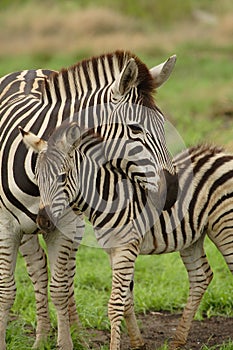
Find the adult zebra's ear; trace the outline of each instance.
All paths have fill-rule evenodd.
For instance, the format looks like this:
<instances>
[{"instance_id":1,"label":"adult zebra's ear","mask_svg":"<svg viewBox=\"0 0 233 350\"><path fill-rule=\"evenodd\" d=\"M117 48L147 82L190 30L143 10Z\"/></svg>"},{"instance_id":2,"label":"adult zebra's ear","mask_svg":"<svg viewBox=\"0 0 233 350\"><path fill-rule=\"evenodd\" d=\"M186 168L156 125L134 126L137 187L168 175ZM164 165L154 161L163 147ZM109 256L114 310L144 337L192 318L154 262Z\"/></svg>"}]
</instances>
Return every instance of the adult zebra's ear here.
<instances>
[{"instance_id":1,"label":"adult zebra's ear","mask_svg":"<svg viewBox=\"0 0 233 350\"><path fill-rule=\"evenodd\" d=\"M38 153L43 150L43 151L47 149L47 142L34 134L30 132L25 131L22 127L19 126L18 128L22 136L22 137L24 143L29 149L32 148L34 152Z\"/></svg>"},{"instance_id":2,"label":"adult zebra's ear","mask_svg":"<svg viewBox=\"0 0 233 350\"><path fill-rule=\"evenodd\" d=\"M150 69L150 73L152 76L154 80L155 86L157 88L161 86L169 77L175 65L176 61L176 55L174 55L169 58L169 59L162 63Z\"/></svg>"},{"instance_id":3,"label":"adult zebra's ear","mask_svg":"<svg viewBox=\"0 0 233 350\"><path fill-rule=\"evenodd\" d=\"M116 80L113 86L113 91L115 94L122 95L126 94L132 87L136 84L138 76L138 67L134 59L135 58L130 58L126 65L121 72L119 76Z\"/></svg>"}]
</instances>

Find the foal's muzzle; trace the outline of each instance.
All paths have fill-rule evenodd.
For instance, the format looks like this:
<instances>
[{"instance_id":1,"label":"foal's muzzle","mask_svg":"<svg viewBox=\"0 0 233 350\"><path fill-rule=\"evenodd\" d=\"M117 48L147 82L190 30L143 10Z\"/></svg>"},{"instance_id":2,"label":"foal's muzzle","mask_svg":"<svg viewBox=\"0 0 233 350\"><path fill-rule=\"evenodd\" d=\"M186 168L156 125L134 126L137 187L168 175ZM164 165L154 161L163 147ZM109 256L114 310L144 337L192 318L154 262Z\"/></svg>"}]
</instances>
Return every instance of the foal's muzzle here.
<instances>
[{"instance_id":1,"label":"foal's muzzle","mask_svg":"<svg viewBox=\"0 0 233 350\"><path fill-rule=\"evenodd\" d=\"M54 219L49 208L49 206L46 206L40 209L39 210L37 217L36 222L39 228L40 229L46 233L48 233L55 230L57 221L55 218Z\"/></svg>"}]
</instances>

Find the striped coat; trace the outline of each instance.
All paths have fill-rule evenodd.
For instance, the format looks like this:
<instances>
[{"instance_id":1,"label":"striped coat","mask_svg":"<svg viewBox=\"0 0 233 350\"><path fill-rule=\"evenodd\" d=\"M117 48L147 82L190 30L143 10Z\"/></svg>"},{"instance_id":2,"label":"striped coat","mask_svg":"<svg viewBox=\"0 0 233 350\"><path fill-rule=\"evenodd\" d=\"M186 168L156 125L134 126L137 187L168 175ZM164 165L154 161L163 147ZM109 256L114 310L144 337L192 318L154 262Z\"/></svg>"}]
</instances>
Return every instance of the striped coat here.
<instances>
[{"instance_id":1,"label":"striped coat","mask_svg":"<svg viewBox=\"0 0 233 350\"><path fill-rule=\"evenodd\" d=\"M135 139L135 126L129 125L118 125L121 135L117 142L110 143L111 155L108 150L109 143L103 143L104 138L86 133L80 138L80 127L75 123L67 126L61 126L50 141L40 152L36 168L36 174L41 196L41 204L37 223L49 234L62 223L68 203L76 210L84 213L93 225L99 242L110 255L112 270L112 291L108 307L108 312L111 324L111 337L110 350L120 350L120 321L125 317L132 348L138 348L145 345L137 325L133 305L133 276L135 260L139 254L160 254L179 251L188 273L190 285L189 297L170 349L176 349L186 342L191 323L203 295L212 278L212 273L204 249L204 241L206 234L213 241L223 256L231 271L233 272L233 155L225 152L219 148L204 146L193 147L177 155L174 160L179 182L179 191L175 202L171 207L161 211L155 204L158 198L145 182L150 179L151 169L147 175L146 170L150 163L150 153L143 141L143 130L137 129L137 138ZM23 132L24 142L35 149L41 140L34 135ZM58 172L61 176L52 188L48 183ZM131 154L139 156L132 169ZM144 180L141 166L141 159L146 159L144 166ZM93 180L86 185L84 180L90 175ZM130 139L134 139L129 148L127 146ZM168 188L174 184L168 182ZM98 171L101 175L97 176Z\"/></svg>"}]
</instances>

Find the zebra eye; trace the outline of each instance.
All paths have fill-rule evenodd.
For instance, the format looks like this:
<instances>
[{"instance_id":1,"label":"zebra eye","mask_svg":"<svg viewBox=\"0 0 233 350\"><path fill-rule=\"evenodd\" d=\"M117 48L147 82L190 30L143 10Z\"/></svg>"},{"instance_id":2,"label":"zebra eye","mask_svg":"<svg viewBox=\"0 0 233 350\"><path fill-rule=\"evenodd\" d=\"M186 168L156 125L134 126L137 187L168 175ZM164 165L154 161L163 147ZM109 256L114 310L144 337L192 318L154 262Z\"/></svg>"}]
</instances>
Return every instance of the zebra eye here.
<instances>
[{"instance_id":1,"label":"zebra eye","mask_svg":"<svg viewBox=\"0 0 233 350\"><path fill-rule=\"evenodd\" d=\"M61 183L64 183L66 179L66 173L64 172L65 173L60 173L57 178L57 181Z\"/></svg>"}]
</instances>

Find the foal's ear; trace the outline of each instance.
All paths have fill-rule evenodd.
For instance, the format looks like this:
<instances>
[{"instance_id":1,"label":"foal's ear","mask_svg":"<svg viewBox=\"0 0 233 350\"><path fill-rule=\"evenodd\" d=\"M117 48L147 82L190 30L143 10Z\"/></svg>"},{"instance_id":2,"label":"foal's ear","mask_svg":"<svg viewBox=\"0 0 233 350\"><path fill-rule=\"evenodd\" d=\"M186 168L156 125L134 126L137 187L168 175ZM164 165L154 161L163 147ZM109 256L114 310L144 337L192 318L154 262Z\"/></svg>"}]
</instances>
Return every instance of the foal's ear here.
<instances>
[{"instance_id":1,"label":"foal's ear","mask_svg":"<svg viewBox=\"0 0 233 350\"><path fill-rule=\"evenodd\" d=\"M61 129L62 127L61 133L59 133L59 127L57 130L59 136L56 139L56 133L55 131L54 137L54 141L55 147L56 147L63 152L69 153L73 151L79 144L81 139L81 132L80 128L76 122L72 122L64 127L64 130L62 126Z\"/></svg>"},{"instance_id":2,"label":"foal's ear","mask_svg":"<svg viewBox=\"0 0 233 350\"><path fill-rule=\"evenodd\" d=\"M80 142L81 133L80 128L76 122L74 122L70 124L65 131L66 142L71 146L77 146Z\"/></svg>"},{"instance_id":3,"label":"foal's ear","mask_svg":"<svg viewBox=\"0 0 233 350\"><path fill-rule=\"evenodd\" d=\"M127 93L132 87L136 85L138 77L138 68L137 64L134 59L135 58L130 58L127 63L120 73L118 77L117 77L113 86L113 92L114 92L119 95L123 95Z\"/></svg>"},{"instance_id":4,"label":"foal's ear","mask_svg":"<svg viewBox=\"0 0 233 350\"><path fill-rule=\"evenodd\" d=\"M173 55L164 62L150 69L150 72L154 80L155 86L157 88L161 86L169 77L175 65L176 61L176 55Z\"/></svg>"},{"instance_id":5,"label":"foal's ear","mask_svg":"<svg viewBox=\"0 0 233 350\"><path fill-rule=\"evenodd\" d=\"M21 134L24 143L30 150L30 148L33 149L34 152L38 153L47 149L47 142L34 134L30 132L25 131L22 127L19 126L18 128Z\"/></svg>"}]
</instances>

